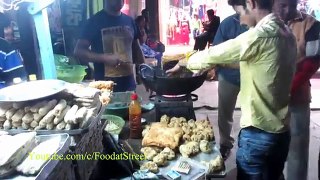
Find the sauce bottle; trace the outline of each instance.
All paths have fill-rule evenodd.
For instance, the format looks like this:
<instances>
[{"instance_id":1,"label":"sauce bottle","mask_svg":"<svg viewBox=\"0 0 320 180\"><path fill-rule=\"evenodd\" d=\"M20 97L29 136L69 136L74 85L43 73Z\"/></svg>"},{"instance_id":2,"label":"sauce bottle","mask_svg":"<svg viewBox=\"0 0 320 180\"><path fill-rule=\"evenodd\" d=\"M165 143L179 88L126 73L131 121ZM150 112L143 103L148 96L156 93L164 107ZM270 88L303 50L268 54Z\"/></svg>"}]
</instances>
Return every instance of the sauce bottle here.
<instances>
[{"instance_id":1,"label":"sauce bottle","mask_svg":"<svg viewBox=\"0 0 320 180\"><path fill-rule=\"evenodd\" d=\"M141 106L138 100L138 95L135 93L134 92L131 96L131 102L129 106L129 120L130 134L130 138L133 139L138 139L142 138L142 133L141 116Z\"/></svg>"}]
</instances>

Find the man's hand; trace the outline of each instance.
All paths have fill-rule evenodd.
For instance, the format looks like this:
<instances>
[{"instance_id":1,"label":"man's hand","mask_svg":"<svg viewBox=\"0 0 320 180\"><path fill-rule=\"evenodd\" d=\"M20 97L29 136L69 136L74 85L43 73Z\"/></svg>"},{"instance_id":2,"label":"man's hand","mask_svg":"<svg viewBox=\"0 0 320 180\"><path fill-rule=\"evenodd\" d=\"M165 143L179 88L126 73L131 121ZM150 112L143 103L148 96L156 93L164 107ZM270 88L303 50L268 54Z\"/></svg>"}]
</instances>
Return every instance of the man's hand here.
<instances>
[{"instance_id":1,"label":"man's hand","mask_svg":"<svg viewBox=\"0 0 320 180\"><path fill-rule=\"evenodd\" d=\"M217 69L213 68L208 71L206 80L209 81L211 81L216 80L217 76L216 75L216 70Z\"/></svg>"},{"instance_id":2,"label":"man's hand","mask_svg":"<svg viewBox=\"0 0 320 180\"><path fill-rule=\"evenodd\" d=\"M179 64L179 62L176 66L171 69L168 70L167 69L166 74L168 74L168 76L172 76L171 75L178 72L181 68Z\"/></svg>"}]
</instances>

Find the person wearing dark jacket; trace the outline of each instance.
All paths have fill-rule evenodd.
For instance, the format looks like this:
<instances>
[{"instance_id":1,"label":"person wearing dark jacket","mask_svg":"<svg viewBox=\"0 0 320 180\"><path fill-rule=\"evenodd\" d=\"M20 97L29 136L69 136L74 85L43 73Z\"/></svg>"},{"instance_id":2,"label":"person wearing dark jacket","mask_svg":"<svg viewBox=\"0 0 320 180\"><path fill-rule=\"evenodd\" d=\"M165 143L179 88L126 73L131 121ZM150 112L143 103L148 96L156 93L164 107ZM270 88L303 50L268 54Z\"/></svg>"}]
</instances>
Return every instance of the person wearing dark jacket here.
<instances>
[{"instance_id":1,"label":"person wearing dark jacket","mask_svg":"<svg viewBox=\"0 0 320 180\"><path fill-rule=\"evenodd\" d=\"M204 32L195 38L195 41L194 50L199 50L201 51L205 49L208 43L212 43L213 40L220 24L220 17L219 17L215 15L213 10L211 9L207 11L208 20L210 21L203 23Z\"/></svg>"},{"instance_id":2,"label":"person wearing dark jacket","mask_svg":"<svg viewBox=\"0 0 320 180\"><path fill-rule=\"evenodd\" d=\"M304 180L308 179L309 142L310 138L310 116L311 88L310 79L317 71L320 65L320 22L313 17L297 10L297 0L277 0L274 5L274 11L291 29L296 38L298 49L298 57L296 60L296 70L291 89L291 101L290 105L291 119L290 125L291 139L289 152L287 160L287 178L291 180Z\"/></svg>"},{"instance_id":3,"label":"person wearing dark jacket","mask_svg":"<svg viewBox=\"0 0 320 180\"><path fill-rule=\"evenodd\" d=\"M22 80L26 80L26 76L27 76L23 63L21 55L16 51L4 37L5 28L6 29L10 27L10 22L8 18L2 13L0 13L0 89L13 84L13 79L15 78L19 78Z\"/></svg>"},{"instance_id":4,"label":"person wearing dark jacket","mask_svg":"<svg viewBox=\"0 0 320 180\"><path fill-rule=\"evenodd\" d=\"M237 99L240 89L240 77L239 62L234 64L226 64L217 66L218 79L219 83L218 90L218 122L220 138L220 151L223 158L227 159L233 146L234 140L231 134L232 127L233 123L233 114L236 104ZM228 3L237 12L222 21L218 29L212 45L217 45L231 39L235 38L247 30L245 26L240 26L240 21L239 8L243 8L245 1L243 0L229 0Z\"/></svg>"}]
</instances>

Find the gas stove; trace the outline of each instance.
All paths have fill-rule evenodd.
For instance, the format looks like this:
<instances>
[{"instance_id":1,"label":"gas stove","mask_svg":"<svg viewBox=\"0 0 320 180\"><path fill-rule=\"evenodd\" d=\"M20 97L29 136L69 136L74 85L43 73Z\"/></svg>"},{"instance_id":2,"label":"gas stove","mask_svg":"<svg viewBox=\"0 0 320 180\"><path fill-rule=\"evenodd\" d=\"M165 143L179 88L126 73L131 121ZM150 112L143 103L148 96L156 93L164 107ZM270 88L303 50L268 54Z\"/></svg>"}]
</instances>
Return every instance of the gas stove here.
<instances>
[{"instance_id":1,"label":"gas stove","mask_svg":"<svg viewBox=\"0 0 320 180\"><path fill-rule=\"evenodd\" d=\"M195 119L195 113L193 107L193 102L198 100L198 96L194 94L186 94L182 95L154 95L150 97L150 100L155 102L155 110L156 120L159 121L162 115L167 115L170 117L184 117L187 119Z\"/></svg>"}]
</instances>

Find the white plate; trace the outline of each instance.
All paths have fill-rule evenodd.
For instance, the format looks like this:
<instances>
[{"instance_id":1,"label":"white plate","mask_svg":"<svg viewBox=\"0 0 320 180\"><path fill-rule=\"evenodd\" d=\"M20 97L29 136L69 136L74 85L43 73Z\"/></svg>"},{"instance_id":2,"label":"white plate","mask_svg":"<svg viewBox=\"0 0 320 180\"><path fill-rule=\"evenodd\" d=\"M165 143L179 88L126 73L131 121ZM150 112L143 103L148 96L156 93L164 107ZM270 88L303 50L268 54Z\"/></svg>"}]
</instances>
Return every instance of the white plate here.
<instances>
[{"instance_id":1,"label":"white plate","mask_svg":"<svg viewBox=\"0 0 320 180\"><path fill-rule=\"evenodd\" d=\"M0 90L0 102L17 102L34 100L50 96L58 93L64 90L65 90L67 84L65 81L57 80L37 80L39 81L34 81L26 82L15 85L9 86Z\"/></svg>"}]
</instances>

